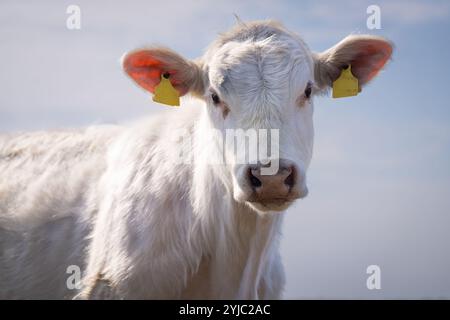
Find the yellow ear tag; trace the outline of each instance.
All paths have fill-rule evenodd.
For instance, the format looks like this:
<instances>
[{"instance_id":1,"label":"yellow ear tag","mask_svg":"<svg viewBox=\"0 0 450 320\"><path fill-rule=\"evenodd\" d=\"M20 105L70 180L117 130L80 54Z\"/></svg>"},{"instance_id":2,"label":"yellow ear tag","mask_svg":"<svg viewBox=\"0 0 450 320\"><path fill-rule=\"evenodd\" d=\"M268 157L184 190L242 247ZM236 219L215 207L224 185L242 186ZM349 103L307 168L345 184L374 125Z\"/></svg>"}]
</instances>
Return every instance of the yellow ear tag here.
<instances>
[{"instance_id":1,"label":"yellow ear tag","mask_svg":"<svg viewBox=\"0 0 450 320\"><path fill-rule=\"evenodd\" d=\"M169 74L162 74L160 83L156 86L154 92L153 101L164 104L172 106L179 106L180 104L179 94L177 90L173 87L169 79Z\"/></svg>"},{"instance_id":2,"label":"yellow ear tag","mask_svg":"<svg viewBox=\"0 0 450 320\"><path fill-rule=\"evenodd\" d=\"M333 90L332 97L337 98L355 96L361 91L358 84L358 79L352 74L351 69L351 64L347 68L342 70L341 74L338 79L333 82Z\"/></svg>"}]
</instances>

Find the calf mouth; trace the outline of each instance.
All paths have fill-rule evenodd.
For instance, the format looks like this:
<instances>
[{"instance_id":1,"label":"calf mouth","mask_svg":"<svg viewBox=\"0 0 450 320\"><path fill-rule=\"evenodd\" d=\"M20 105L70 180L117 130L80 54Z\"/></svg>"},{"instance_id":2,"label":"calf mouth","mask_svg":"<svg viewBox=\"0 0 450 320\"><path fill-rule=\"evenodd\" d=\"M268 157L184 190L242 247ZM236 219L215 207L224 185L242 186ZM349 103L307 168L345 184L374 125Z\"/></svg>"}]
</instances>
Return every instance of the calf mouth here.
<instances>
[{"instance_id":1,"label":"calf mouth","mask_svg":"<svg viewBox=\"0 0 450 320\"><path fill-rule=\"evenodd\" d=\"M285 210L296 200L280 199L272 199L269 201L247 201L247 202L250 206L258 211L263 212L270 212L268 211L280 212Z\"/></svg>"},{"instance_id":2,"label":"calf mouth","mask_svg":"<svg viewBox=\"0 0 450 320\"><path fill-rule=\"evenodd\" d=\"M283 211L287 209L297 200L306 197L308 193L308 189L306 188L300 192L293 192L284 197L259 199L256 195L252 195L247 201L248 205L254 208L258 211L264 212L273 211L278 212Z\"/></svg>"},{"instance_id":3,"label":"calf mouth","mask_svg":"<svg viewBox=\"0 0 450 320\"><path fill-rule=\"evenodd\" d=\"M264 212L272 212L270 211L276 212L280 212L284 211L291 206L291 204L295 201L284 201L282 202L268 202L264 203L260 202L249 202L250 206L257 210L257 211Z\"/></svg>"}]
</instances>

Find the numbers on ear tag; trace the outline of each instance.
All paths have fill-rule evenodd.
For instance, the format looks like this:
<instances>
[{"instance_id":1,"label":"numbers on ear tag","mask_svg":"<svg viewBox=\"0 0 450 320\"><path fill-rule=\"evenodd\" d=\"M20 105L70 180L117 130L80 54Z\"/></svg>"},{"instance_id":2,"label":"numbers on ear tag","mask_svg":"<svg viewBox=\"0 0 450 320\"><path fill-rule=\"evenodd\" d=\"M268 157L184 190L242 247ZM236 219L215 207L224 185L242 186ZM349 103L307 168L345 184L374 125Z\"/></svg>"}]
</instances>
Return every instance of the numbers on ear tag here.
<instances>
[{"instance_id":1,"label":"numbers on ear tag","mask_svg":"<svg viewBox=\"0 0 450 320\"><path fill-rule=\"evenodd\" d=\"M342 70L340 76L333 83L333 90L332 97L337 98L355 96L361 91L359 87L358 80L351 72L351 65L348 65L348 67Z\"/></svg>"},{"instance_id":2,"label":"numbers on ear tag","mask_svg":"<svg viewBox=\"0 0 450 320\"><path fill-rule=\"evenodd\" d=\"M161 74L161 80L159 84L155 87L154 92L153 101L164 104L172 106L180 106L180 100L178 91L173 87L171 82L169 79L170 75L167 73Z\"/></svg>"}]
</instances>

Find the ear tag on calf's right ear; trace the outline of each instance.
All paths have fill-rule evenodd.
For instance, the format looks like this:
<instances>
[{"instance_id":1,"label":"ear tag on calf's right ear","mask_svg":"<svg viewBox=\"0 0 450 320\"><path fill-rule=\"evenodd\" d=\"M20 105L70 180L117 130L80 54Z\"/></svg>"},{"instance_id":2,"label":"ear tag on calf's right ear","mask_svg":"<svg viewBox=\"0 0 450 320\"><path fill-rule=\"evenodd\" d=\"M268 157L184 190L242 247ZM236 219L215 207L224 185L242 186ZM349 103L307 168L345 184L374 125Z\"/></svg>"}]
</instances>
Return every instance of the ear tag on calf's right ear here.
<instances>
[{"instance_id":1,"label":"ear tag on calf's right ear","mask_svg":"<svg viewBox=\"0 0 450 320\"><path fill-rule=\"evenodd\" d=\"M166 73L161 75L161 80L159 84L155 87L153 101L164 104L172 106L179 106L180 104L179 94L177 90L173 87L169 79L169 75L170 74Z\"/></svg>"},{"instance_id":2,"label":"ear tag on calf's right ear","mask_svg":"<svg viewBox=\"0 0 450 320\"><path fill-rule=\"evenodd\" d=\"M348 67L342 70L340 75L338 79L333 82L333 90L332 97L337 98L355 96L361 91L358 84L358 79L352 74L351 69L351 65L348 65Z\"/></svg>"}]
</instances>

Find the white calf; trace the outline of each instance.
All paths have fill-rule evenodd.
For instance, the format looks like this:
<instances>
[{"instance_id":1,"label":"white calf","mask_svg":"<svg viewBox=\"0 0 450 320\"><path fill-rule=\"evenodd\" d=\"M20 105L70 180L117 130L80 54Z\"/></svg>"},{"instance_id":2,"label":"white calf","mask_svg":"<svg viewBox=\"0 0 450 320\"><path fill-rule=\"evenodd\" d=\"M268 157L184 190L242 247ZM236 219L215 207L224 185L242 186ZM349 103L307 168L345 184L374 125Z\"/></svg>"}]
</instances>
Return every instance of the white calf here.
<instances>
[{"instance_id":1,"label":"white calf","mask_svg":"<svg viewBox=\"0 0 450 320\"><path fill-rule=\"evenodd\" d=\"M2 136L0 140L0 298L186 298L280 298L284 283L284 275L278 248L283 211L296 199L307 195L306 172L312 155L313 135L313 94L329 87L345 66L350 65L361 86L371 80L390 58L392 47L387 41L375 36L357 35L348 37L324 53L313 55L299 37L275 22L241 23L217 39L199 60L189 61L168 49L149 48L132 51L123 58L123 68L141 87L153 93L165 73L180 95L190 93L199 98L176 109L129 127L99 126L80 131L52 132ZM235 152L221 143L228 131L238 129L248 132L253 129L278 130L277 156L250 162L239 161ZM67 266L78 265L82 272L81 289L72 291L67 285ZM222 154L225 162L213 165L210 160L215 154ZM262 171L276 161L277 167L272 174L266 175ZM185 136L192 137L190 148L185 148ZM181 149L184 161L178 161Z\"/></svg>"}]
</instances>

